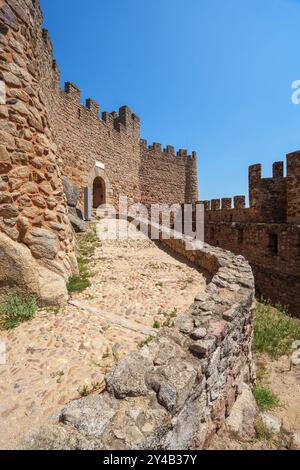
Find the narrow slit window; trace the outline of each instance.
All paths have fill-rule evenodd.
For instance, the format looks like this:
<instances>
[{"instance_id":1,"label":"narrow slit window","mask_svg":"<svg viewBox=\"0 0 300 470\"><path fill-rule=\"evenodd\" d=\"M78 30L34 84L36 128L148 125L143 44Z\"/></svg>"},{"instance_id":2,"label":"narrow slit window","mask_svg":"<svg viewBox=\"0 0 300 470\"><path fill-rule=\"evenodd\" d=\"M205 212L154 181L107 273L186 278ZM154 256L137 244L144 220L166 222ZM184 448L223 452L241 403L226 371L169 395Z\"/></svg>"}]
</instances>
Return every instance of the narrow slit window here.
<instances>
[{"instance_id":1,"label":"narrow slit window","mask_svg":"<svg viewBox=\"0 0 300 470\"><path fill-rule=\"evenodd\" d=\"M238 229L238 244L243 244L244 240L244 230L242 229Z\"/></svg>"},{"instance_id":2,"label":"narrow slit window","mask_svg":"<svg viewBox=\"0 0 300 470\"><path fill-rule=\"evenodd\" d=\"M270 253L275 256L278 255L278 235L273 233L269 235L269 243Z\"/></svg>"}]
</instances>

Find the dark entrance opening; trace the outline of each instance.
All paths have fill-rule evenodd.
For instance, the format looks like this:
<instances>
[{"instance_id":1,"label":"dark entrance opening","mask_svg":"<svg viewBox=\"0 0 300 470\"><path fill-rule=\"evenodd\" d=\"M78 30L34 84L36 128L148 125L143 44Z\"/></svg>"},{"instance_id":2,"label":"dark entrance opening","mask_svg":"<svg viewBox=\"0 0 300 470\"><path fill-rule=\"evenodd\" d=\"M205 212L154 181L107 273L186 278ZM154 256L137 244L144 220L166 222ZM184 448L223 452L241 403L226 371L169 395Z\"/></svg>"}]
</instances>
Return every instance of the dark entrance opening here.
<instances>
[{"instance_id":1,"label":"dark entrance opening","mask_svg":"<svg viewBox=\"0 0 300 470\"><path fill-rule=\"evenodd\" d=\"M102 178L100 177L96 177L93 183L93 209L97 209L100 206L106 203L105 188L105 184Z\"/></svg>"}]
</instances>

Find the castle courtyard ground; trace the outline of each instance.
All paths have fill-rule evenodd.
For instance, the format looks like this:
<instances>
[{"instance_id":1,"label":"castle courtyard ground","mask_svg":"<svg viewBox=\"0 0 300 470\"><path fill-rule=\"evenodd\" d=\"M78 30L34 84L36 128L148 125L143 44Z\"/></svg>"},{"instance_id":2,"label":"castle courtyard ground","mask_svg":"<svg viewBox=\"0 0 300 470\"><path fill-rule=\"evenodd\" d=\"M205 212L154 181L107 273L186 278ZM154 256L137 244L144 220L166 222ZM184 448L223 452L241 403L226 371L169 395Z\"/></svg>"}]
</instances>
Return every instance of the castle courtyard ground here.
<instances>
[{"instance_id":1,"label":"castle courtyard ground","mask_svg":"<svg viewBox=\"0 0 300 470\"><path fill-rule=\"evenodd\" d=\"M182 312L193 302L195 295L205 288L206 282L204 274L187 264L185 259L172 254L149 240L134 240L112 241L106 240L97 248L91 268L91 287L81 294L73 294L69 304L59 310L53 309L40 310L32 321L23 324L9 332L0 332L0 339L5 342L7 351L6 365L0 365L0 427L3 431L0 437L0 449L14 449L23 435L56 414L68 402L92 391L99 393L104 387L104 375L115 363L129 352L135 350L157 332L156 327L172 321L173 316Z\"/></svg>"}]
</instances>

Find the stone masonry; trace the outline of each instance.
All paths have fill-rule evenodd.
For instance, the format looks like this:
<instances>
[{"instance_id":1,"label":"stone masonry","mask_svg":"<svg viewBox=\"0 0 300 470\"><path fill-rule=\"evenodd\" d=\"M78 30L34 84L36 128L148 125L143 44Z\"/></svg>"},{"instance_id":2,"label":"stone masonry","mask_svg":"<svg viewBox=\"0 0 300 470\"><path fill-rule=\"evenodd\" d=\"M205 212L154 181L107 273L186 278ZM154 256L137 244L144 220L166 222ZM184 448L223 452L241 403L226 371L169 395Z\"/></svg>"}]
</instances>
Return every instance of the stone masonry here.
<instances>
[{"instance_id":1,"label":"stone masonry","mask_svg":"<svg viewBox=\"0 0 300 470\"><path fill-rule=\"evenodd\" d=\"M30 0L25 1L6 0L0 10L0 76L6 87L6 102L0 106L0 292L5 294L9 288L14 287L24 293L33 293L44 303L63 302L66 297L65 279L77 272L73 232L69 223L65 198L62 189L61 174L57 161L57 146L54 141L48 113L43 70L44 40L41 30L41 16L36 4Z\"/></svg>"}]
</instances>

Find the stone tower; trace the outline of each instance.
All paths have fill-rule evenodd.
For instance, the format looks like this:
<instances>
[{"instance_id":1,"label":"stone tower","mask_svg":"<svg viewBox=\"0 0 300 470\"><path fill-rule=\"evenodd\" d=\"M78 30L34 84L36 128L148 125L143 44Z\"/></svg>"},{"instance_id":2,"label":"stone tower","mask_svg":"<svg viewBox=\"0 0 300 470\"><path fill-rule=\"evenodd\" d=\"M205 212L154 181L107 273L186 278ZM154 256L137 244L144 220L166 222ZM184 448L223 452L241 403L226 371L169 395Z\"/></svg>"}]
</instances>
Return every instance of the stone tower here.
<instances>
[{"instance_id":1,"label":"stone tower","mask_svg":"<svg viewBox=\"0 0 300 470\"><path fill-rule=\"evenodd\" d=\"M56 156L56 149L49 123L46 103L49 86L43 74L43 65L42 58L49 54L49 44L41 27L42 19L38 3L33 0L7 0L0 2L0 78L5 87L6 97L0 106L0 295L4 294L11 288L26 294L30 293L38 297L43 304L61 303L66 297L66 279L77 271L75 253L74 236L68 220L66 203Z\"/></svg>"}]
</instances>

